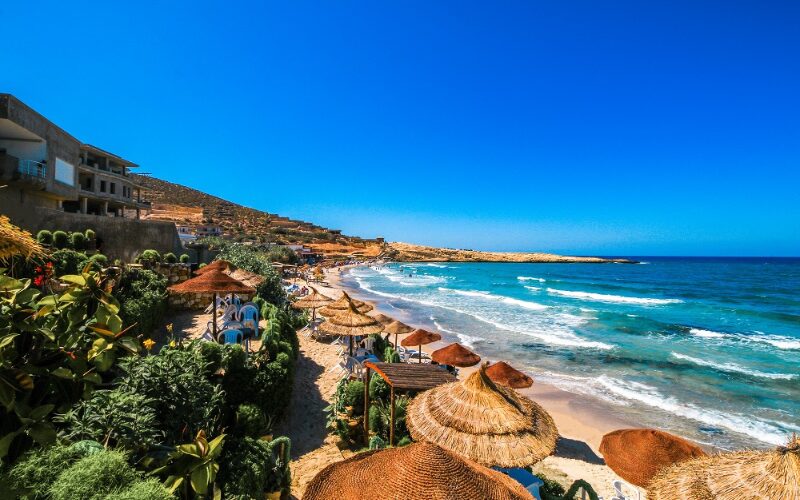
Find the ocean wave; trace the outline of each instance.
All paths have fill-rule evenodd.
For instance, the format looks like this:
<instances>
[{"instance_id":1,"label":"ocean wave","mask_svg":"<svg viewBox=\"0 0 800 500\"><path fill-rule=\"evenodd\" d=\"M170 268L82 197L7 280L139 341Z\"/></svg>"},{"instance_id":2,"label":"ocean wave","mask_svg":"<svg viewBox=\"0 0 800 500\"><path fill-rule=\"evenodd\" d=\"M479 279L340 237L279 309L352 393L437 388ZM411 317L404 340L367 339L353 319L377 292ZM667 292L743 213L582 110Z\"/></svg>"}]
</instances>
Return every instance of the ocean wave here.
<instances>
[{"instance_id":1,"label":"ocean wave","mask_svg":"<svg viewBox=\"0 0 800 500\"><path fill-rule=\"evenodd\" d=\"M541 291L541 287L538 287L526 285L525 288L531 291L532 291L536 292Z\"/></svg>"},{"instance_id":2,"label":"ocean wave","mask_svg":"<svg viewBox=\"0 0 800 500\"><path fill-rule=\"evenodd\" d=\"M522 281L537 281L541 283L547 282L546 281L546 279L537 277L519 276L518 275L517 280Z\"/></svg>"},{"instance_id":3,"label":"ocean wave","mask_svg":"<svg viewBox=\"0 0 800 500\"><path fill-rule=\"evenodd\" d=\"M755 377L779 380L790 380L796 378L795 374L772 373L764 372L757 370L752 370L734 363L717 363L710 361L700 359L674 352L670 354L677 359L690 362L696 365L711 368L715 370L731 373L739 373Z\"/></svg>"},{"instance_id":4,"label":"ocean wave","mask_svg":"<svg viewBox=\"0 0 800 500\"><path fill-rule=\"evenodd\" d=\"M442 268L446 268L451 267L446 265L434 263L426 263L425 265L428 267Z\"/></svg>"},{"instance_id":5,"label":"ocean wave","mask_svg":"<svg viewBox=\"0 0 800 500\"><path fill-rule=\"evenodd\" d=\"M690 328L689 333L695 336L705 338L714 338L725 339L742 342L750 342L754 343L767 344L782 350L796 350L800 349L800 339L779 335L773 335L757 331L750 334L740 333L727 333L698 328Z\"/></svg>"},{"instance_id":6,"label":"ocean wave","mask_svg":"<svg viewBox=\"0 0 800 500\"><path fill-rule=\"evenodd\" d=\"M481 298L489 300L499 301L506 304L520 307L531 310L544 310L548 308L548 306L534 302L493 294L489 292L473 290L459 290L440 287L439 290L445 292L450 292L464 296Z\"/></svg>"},{"instance_id":7,"label":"ocean wave","mask_svg":"<svg viewBox=\"0 0 800 500\"><path fill-rule=\"evenodd\" d=\"M568 291L551 288L547 288L547 292L555 295L584 300L613 303L647 305L660 305L682 303L683 301L679 299L665 299L634 297L602 294L589 292Z\"/></svg>"},{"instance_id":8,"label":"ocean wave","mask_svg":"<svg viewBox=\"0 0 800 500\"><path fill-rule=\"evenodd\" d=\"M484 339L480 337L472 336L459 332L448 329L442 326L437 320L434 316L430 316L430 318L437 330L451 335L455 335L459 340L463 344L468 347L474 347L474 343L484 340Z\"/></svg>"}]
</instances>

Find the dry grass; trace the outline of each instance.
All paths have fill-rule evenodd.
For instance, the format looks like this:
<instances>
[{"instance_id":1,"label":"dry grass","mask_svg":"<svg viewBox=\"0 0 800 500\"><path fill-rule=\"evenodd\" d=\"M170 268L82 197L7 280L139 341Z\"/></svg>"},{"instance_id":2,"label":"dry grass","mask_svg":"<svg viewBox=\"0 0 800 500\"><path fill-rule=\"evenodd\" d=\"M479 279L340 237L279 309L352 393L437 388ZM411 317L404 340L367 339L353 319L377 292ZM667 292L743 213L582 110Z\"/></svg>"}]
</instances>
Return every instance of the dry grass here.
<instances>
[{"instance_id":1,"label":"dry grass","mask_svg":"<svg viewBox=\"0 0 800 500\"><path fill-rule=\"evenodd\" d=\"M11 223L8 217L0 215L0 261L6 261L12 257L17 256L21 256L27 259L36 256L44 255L44 250L33 237L29 232L23 230Z\"/></svg>"}]
</instances>

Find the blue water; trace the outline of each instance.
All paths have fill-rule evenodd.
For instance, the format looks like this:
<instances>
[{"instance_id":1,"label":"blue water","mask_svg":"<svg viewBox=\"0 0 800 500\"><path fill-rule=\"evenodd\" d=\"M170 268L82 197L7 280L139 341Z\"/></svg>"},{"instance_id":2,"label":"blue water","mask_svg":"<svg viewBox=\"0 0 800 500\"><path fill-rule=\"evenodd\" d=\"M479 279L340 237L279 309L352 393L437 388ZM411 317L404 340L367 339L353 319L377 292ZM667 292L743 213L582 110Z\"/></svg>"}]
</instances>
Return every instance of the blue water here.
<instances>
[{"instance_id":1,"label":"blue water","mask_svg":"<svg viewBox=\"0 0 800 500\"><path fill-rule=\"evenodd\" d=\"M800 432L800 259L639 258L640 265L544 264L390 264L380 268L356 267L343 281L365 296L383 300L397 317L411 322L431 324L446 336L466 344L487 359L503 359L532 374L536 380L612 404L615 411L639 424L660 427L721 448L762 447L785 443L791 432Z\"/></svg>"}]
</instances>

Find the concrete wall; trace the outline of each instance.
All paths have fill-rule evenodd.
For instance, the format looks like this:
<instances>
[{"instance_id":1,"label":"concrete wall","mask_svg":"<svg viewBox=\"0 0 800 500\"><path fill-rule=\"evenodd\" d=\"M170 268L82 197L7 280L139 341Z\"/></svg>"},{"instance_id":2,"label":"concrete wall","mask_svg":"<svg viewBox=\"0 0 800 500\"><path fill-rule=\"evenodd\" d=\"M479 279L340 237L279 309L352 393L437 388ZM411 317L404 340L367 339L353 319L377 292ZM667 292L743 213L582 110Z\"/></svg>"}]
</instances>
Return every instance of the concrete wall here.
<instances>
[{"instance_id":1,"label":"concrete wall","mask_svg":"<svg viewBox=\"0 0 800 500\"><path fill-rule=\"evenodd\" d=\"M168 222L146 221L117 217L106 217L71 213L35 206L38 202L30 201L31 193L21 193L11 188L0 189L0 214L7 215L13 223L35 234L40 230L84 231L92 228L102 242L102 253L113 259L118 258L125 262L132 262L136 255L145 249L154 249L162 253L173 252L177 255L184 252L174 224ZM20 203L20 199L27 199L30 203Z\"/></svg>"}]
</instances>

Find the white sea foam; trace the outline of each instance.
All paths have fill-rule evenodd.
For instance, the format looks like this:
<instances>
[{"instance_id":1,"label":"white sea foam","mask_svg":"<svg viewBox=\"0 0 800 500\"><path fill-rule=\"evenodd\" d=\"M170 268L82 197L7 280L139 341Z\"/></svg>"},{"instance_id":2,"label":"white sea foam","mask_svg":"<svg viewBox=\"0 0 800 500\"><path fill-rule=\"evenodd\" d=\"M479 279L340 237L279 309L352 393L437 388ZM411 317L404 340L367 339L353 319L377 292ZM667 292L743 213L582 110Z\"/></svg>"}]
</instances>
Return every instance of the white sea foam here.
<instances>
[{"instance_id":1,"label":"white sea foam","mask_svg":"<svg viewBox=\"0 0 800 500\"><path fill-rule=\"evenodd\" d=\"M646 305L660 305L682 303L683 301L679 299L663 299L635 297L612 295L603 294L588 292L583 292L562 290L551 288L547 288L547 292L555 295L584 300L600 302Z\"/></svg>"},{"instance_id":2,"label":"white sea foam","mask_svg":"<svg viewBox=\"0 0 800 500\"><path fill-rule=\"evenodd\" d=\"M541 283L547 282L545 281L547 280L543 278L535 277L519 276L516 278L520 281L537 281Z\"/></svg>"},{"instance_id":3,"label":"white sea foam","mask_svg":"<svg viewBox=\"0 0 800 500\"><path fill-rule=\"evenodd\" d=\"M525 288L531 291L532 291L536 292L541 291L541 287L538 287L526 285Z\"/></svg>"},{"instance_id":4,"label":"white sea foam","mask_svg":"<svg viewBox=\"0 0 800 500\"><path fill-rule=\"evenodd\" d=\"M484 339L480 337L472 336L459 332L448 329L442 326L435 318L436 317L431 316L430 318L437 330L445 333L457 336L460 342L468 347L473 347L475 343Z\"/></svg>"},{"instance_id":5,"label":"white sea foam","mask_svg":"<svg viewBox=\"0 0 800 500\"><path fill-rule=\"evenodd\" d=\"M531 310L544 310L549 307L535 302L527 301L505 296L492 294L489 292L473 290L459 290L440 287L439 290L445 292L449 292L464 296L481 298L489 300L493 300L502 302L506 304L520 307Z\"/></svg>"},{"instance_id":6,"label":"white sea foam","mask_svg":"<svg viewBox=\"0 0 800 500\"><path fill-rule=\"evenodd\" d=\"M734 363L718 363L696 358L671 351L671 355L677 359L683 360L697 365L715 369L715 370L732 373L740 373L760 378L787 380L796 378L795 374L773 373L764 372L757 370L753 370Z\"/></svg>"},{"instance_id":7,"label":"white sea foam","mask_svg":"<svg viewBox=\"0 0 800 500\"><path fill-rule=\"evenodd\" d=\"M689 331L690 334L700 337L707 338L723 338L729 335L724 333L714 331L696 328L691 328Z\"/></svg>"},{"instance_id":8,"label":"white sea foam","mask_svg":"<svg viewBox=\"0 0 800 500\"><path fill-rule=\"evenodd\" d=\"M433 263L428 263L425 265L429 267L442 268L448 268L449 266L441 264Z\"/></svg>"}]
</instances>

